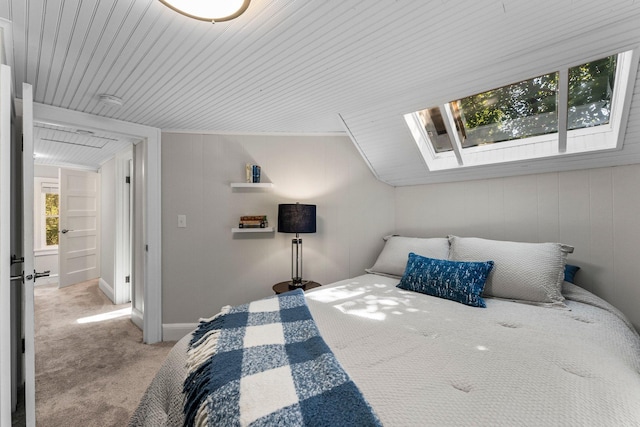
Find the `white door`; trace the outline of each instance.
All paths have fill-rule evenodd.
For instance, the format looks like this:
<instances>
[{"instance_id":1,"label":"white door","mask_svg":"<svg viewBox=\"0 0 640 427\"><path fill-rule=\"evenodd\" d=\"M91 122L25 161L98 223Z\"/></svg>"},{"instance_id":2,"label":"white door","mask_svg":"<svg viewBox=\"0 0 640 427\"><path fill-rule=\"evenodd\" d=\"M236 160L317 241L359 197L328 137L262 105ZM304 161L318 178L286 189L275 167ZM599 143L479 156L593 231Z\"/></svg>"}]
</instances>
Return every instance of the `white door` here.
<instances>
[{"instance_id":1,"label":"white door","mask_svg":"<svg viewBox=\"0 0 640 427\"><path fill-rule=\"evenodd\" d=\"M132 219L133 193L132 189L133 169L133 159L128 159L124 165L127 185L124 185L124 190L122 200L123 208L122 219L123 219L120 232L122 236L121 247L122 256L121 260L125 274L126 278L121 294L116 297L116 301L121 301L121 303L131 302L131 296L132 292L131 287L132 265L132 237L133 223Z\"/></svg>"},{"instance_id":2,"label":"white door","mask_svg":"<svg viewBox=\"0 0 640 427\"><path fill-rule=\"evenodd\" d=\"M10 249L10 213L11 209L10 202L11 130L11 68L5 65L0 65L0 426L11 426L12 395L11 384L11 297L10 262L11 258Z\"/></svg>"},{"instance_id":3,"label":"white door","mask_svg":"<svg viewBox=\"0 0 640 427\"><path fill-rule=\"evenodd\" d=\"M23 99L22 106L23 127L22 131L23 139L23 189L23 250L25 278L24 283L24 328L25 350L24 360L25 368L25 397L26 423L27 427L35 426L35 376L34 319L34 285L36 278L39 274L48 275L48 273L36 273L34 269L34 193L33 152L33 94L31 85L23 83L22 92ZM32 271L34 275L33 280L29 279Z\"/></svg>"},{"instance_id":4,"label":"white door","mask_svg":"<svg viewBox=\"0 0 640 427\"><path fill-rule=\"evenodd\" d=\"M100 277L100 235L99 231L100 209L100 175L94 172L60 169L59 183L60 197L60 209L59 213L60 223L59 256L59 288Z\"/></svg>"},{"instance_id":5,"label":"white door","mask_svg":"<svg viewBox=\"0 0 640 427\"><path fill-rule=\"evenodd\" d=\"M115 271L113 283L113 300L114 304L122 304L131 302L132 267L131 236L131 202L133 194L131 182L131 168L133 153L132 147L117 154L115 158L116 167L115 182L115 266Z\"/></svg>"}]
</instances>

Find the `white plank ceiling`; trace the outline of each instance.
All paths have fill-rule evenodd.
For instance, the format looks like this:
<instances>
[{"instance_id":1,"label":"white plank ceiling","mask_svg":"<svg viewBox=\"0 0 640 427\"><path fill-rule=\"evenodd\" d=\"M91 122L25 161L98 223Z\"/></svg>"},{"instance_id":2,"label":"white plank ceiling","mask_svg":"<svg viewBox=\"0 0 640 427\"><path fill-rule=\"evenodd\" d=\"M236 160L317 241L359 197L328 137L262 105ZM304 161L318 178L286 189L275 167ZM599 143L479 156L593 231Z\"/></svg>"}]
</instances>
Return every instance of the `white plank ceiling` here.
<instances>
[{"instance_id":1,"label":"white plank ceiling","mask_svg":"<svg viewBox=\"0 0 640 427\"><path fill-rule=\"evenodd\" d=\"M89 169L96 169L106 161L112 158L118 153L133 145L137 140L125 136L108 133L75 128L53 124L35 123L34 130L34 160L35 164L63 167L79 167Z\"/></svg>"},{"instance_id":2,"label":"white plank ceiling","mask_svg":"<svg viewBox=\"0 0 640 427\"><path fill-rule=\"evenodd\" d=\"M522 173L523 164L429 173L402 119L402 114L554 70L561 65L594 59L640 45L640 3L633 0L539 0L458 0L336 0L314 1L290 0L253 0L247 12L234 21L213 24L192 20L176 13L155 0L0 0L0 17L10 22L12 44L9 61L14 70L15 93L20 97L21 82L32 83L36 102L170 130L247 133L311 133L344 132L347 128L377 177L395 186ZM634 99L624 151L608 156L610 164L640 162L640 105ZM569 167L607 165L607 161L585 156L553 162L533 162L524 166L530 172ZM122 98L124 106L117 108L99 104L98 94L109 94Z\"/></svg>"}]
</instances>

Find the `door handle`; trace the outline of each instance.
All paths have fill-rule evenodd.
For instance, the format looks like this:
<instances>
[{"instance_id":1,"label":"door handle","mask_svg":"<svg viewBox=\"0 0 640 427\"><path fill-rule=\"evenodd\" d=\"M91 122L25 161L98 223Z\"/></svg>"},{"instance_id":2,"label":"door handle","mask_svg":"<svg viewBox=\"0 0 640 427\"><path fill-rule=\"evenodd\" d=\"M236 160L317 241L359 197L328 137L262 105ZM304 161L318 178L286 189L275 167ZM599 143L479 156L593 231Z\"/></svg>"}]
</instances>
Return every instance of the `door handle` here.
<instances>
[{"instance_id":1,"label":"door handle","mask_svg":"<svg viewBox=\"0 0 640 427\"><path fill-rule=\"evenodd\" d=\"M74 230L62 229L60 232L63 234L65 234L69 232L69 231L73 231Z\"/></svg>"},{"instance_id":2,"label":"door handle","mask_svg":"<svg viewBox=\"0 0 640 427\"><path fill-rule=\"evenodd\" d=\"M50 270L48 270L41 272L36 272L35 268L34 270L33 279L35 285L36 280L39 278L44 277L48 277L50 274ZM30 278L28 275L27 279L30 280Z\"/></svg>"},{"instance_id":3,"label":"door handle","mask_svg":"<svg viewBox=\"0 0 640 427\"><path fill-rule=\"evenodd\" d=\"M30 274L26 276L25 276L23 271L21 275L11 276L9 280L14 281L20 280L23 284L26 280L34 280L34 285L37 278L46 277L50 276L50 270L47 270L43 272L37 272L34 268L34 275Z\"/></svg>"},{"instance_id":4,"label":"door handle","mask_svg":"<svg viewBox=\"0 0 640 427\"><path fill-rule=\"evenodd\" d=\"M11 276L10 279L10 281L19 281L22 283L24 283L26 279L27 281L33 279L33 275L30 274L26 276L25 275L23 270L20 275ZM46 272L48 276L49 273L50 272Z\"/></svg>"},{"instance_id":5,"label":"door handle","mask_svg":"<svg viewBox=\"0 0 640 427\"><path fill-rule=\"evenodd\" d=\"M34 281L35 283L35 279L42 277L48 277L50 274L50 270L47 270L43 272L36 272L34 268Z\"/></svg>"}]
</instances>

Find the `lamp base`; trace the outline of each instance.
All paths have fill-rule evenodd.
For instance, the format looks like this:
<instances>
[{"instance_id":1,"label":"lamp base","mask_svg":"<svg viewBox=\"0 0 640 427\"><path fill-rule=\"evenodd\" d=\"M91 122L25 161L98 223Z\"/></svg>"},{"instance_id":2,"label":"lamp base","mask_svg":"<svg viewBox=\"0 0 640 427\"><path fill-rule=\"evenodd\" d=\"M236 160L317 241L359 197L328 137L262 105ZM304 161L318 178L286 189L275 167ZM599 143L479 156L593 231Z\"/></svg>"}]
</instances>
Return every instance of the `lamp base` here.
<instances>
[{"instance_id":1,"label":"lamp base","mask_svg":"<svg viewBox=\"0 0 640 427\"><path fill-rule=\"evenodd\" d=\"M289 281L289 288L291 289L295 289L302 288L310 282L310 280L302 280L302 278L298 277L296 277Z\"/></svg>"}]
</instances>

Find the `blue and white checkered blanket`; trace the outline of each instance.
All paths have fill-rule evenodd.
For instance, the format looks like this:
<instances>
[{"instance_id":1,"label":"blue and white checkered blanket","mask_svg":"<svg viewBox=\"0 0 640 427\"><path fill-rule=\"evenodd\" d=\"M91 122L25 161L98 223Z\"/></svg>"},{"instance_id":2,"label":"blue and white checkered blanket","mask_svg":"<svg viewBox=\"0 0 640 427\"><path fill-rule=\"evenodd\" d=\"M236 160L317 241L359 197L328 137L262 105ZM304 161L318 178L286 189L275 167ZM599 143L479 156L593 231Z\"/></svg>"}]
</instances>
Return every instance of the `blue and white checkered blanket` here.
<instances>
[{"instance_id":1,"label":"blue and white checkered blanket","mask_svg":"<svg viewBox=\"0 0 640 427\"><path fill-rule=\"evenodd\" d=\"M185 426L379 426L380 422L354 383L346 373L320 335L306 303L302 289L235 307L226 307L212 319L202 320L193 335L187 355L187 369L189 374L184 383L185 403Z\"/></svg>"}]
</instances>

